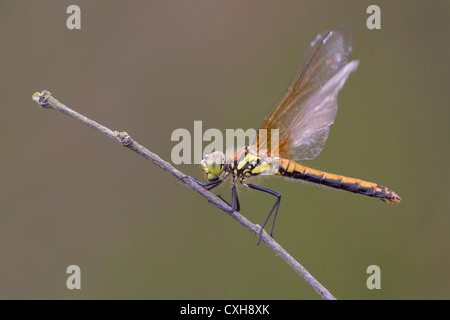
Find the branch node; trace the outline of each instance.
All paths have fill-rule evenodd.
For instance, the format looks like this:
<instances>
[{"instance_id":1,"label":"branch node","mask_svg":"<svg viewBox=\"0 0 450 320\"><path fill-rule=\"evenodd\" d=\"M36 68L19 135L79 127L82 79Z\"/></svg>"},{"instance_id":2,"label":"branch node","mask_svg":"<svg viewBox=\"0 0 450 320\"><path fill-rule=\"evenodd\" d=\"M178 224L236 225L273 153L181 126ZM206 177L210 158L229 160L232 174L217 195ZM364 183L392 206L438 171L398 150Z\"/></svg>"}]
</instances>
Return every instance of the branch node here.
<instances>
[{"instance_id":1,"label":"branch node","mask_svg":"<svg viewBox=\"0 0 450 320\"><path fill-rule=\"evenodd\" d=\"M32 99L40 105L41 107L46 108L48 107L48 97L51 96L51 92L47 91L48 90L43 90L42 93L36 92L33 94Z\"/></svg>"},{"instance_id":2,"label":"branch node","mask_svg":"<svg viewBox=\"0 0 450 320\"><path fill-rule=\"evenodd\" d=\"M129 146L133 144L134 142L134 141L128 133L124 131L125 132L114 131L115 136L119 139L120 143L124 146Z\"/></svg>"}]
</instances>

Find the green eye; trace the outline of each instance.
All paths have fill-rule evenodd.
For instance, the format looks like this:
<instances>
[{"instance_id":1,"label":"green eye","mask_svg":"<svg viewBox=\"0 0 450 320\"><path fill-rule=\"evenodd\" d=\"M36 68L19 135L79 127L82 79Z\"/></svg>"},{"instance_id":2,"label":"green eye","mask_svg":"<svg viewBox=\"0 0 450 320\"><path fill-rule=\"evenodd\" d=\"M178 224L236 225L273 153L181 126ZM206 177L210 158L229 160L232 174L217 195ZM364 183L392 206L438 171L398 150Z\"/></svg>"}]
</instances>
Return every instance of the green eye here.
<instances>
[{"instance_id":1,"label":"green eye","mask_svg":"<svg viewBox=\"0 0 450 320\"><path fill-rule=\"evenodd\" d=\"M219 156L212 159L211 158L207 160L207 166L210 173L215 176L219 176L223 169L223 161L222 156Z\"/></svg>"},{"instance_id":2,"label":"green eye","mask_svg":"<svg viewBox=\"0 0 450 320\"><path fill-rule=\"evenodd\" d=\"M221 174L223 173L225 156L223 153L219 152L214 152L210 154L206 154L201 162L201 165L202 169L206 176L207 180L212 181L210 180L215 180L219 179Z\"/></svg>"}]
</instances>

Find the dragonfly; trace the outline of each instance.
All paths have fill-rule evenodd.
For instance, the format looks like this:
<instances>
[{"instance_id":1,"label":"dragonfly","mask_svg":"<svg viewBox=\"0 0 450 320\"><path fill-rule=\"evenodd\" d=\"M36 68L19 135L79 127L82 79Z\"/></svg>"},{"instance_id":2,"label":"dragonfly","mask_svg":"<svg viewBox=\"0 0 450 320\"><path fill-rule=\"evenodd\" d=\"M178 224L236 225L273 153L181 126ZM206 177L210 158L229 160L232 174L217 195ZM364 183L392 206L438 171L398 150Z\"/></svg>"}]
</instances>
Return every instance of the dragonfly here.
<instances>
[{"instance_id":1,"label":"dragonfly","mask_svg":"<svg viewBox=\"0 0 450 320\"><path fill-rule=\"evenodd\" d=\"M276 196L276 200L260 229L257 245L261 240L262 231L273 213L273 220L269 236L273 237L273 230L281 200L281 194L273 190L249 183L248 179L262 175L275 175L322 185L380 199L388 203L398 203L402 200L395 192L386 187L363 180L330 173L305 166L298 162L305 160L312 160L320 154L328 137L330 127L334 122L338 110L337 96L350 74L357 69L359 61L355 60L348 63L347 59L352 49L353 41L353 31L349 25L341 25L319 34L310 42L299 63L286 90L260 124L258 132L265 132L265 135L259 134L252 145L224 153L217 151L204 155L200 165L207 182L202 183L192 178L206 189L210 190L222 184L228 177L232 178L231 194L233 199L231 205L219 196L223 200L231 207L231 211L240 211L240 206L236 186L238 182L243 186ZM277 129L276 134L272 134L273 129Z\"/></svg>"}]
</instances>

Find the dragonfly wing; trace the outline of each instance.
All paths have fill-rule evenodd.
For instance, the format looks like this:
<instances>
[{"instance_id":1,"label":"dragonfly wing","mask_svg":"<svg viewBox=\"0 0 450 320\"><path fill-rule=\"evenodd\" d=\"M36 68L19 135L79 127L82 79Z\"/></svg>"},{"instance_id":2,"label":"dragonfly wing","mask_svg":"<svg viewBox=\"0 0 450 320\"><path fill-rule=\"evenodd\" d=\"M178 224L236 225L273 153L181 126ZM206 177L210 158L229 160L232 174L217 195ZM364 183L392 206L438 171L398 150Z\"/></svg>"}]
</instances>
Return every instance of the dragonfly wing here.
<instances>
[{"instance_id":1,"label":"dragonfly wing","mask_svg":"<svg viewBox=\"0 0 450 320\"><path fill-rule=\"evenodd\" d=\"M325 31L316 35L303 54L298 64L284 95L279 99L281 100L291 92L296 91L308 89L310 95L316 88L320 87L340 69L345 64L352 49L353 41L353 32L351 27L347 25L341 25L331 30ZM301 95L307 98L304 90Z\"/></svg>"},{"instance_id":2,"label":"dragonfly wing","mask_svg":"<svg viewBox=\"0 0 450 320\"><path fill-rule=\"evenodd\" d=\"M349 75L357 69L359 61L352 61L346 65L337 73L303 105L295 120L291 122L290 126L286 129L285 134L288 140L285 142L291 159L296 160L312 160L321 152L327 139L330 127L333 123L336 116L338 107L337 98L337 94L343 86Z\"/></svg>"},{"instance_id":3,"label":"dragonfly wing","mask_svg":"<svg viewBox=\"0 0 450 320\"><path fill-rule=\"evenodd\" d=\"M346 25L342 25L330 30L319 34L313 39L302 57L286 90L272 109L266 116L262 122L259 129L267 129L267 139L262 138L254 144L253 148L257 150L262 149L271 149L267 142L270 141L270 129L279 129L279 151L280 155L286 155L290 153L288 149L288 134L292 133L292 124L299 121L299 117L307 101L321 88L340 70L347 64L347 58L352 49L353 39L353 33L351 27ZM288 128L291 128L288 133Z\"/></svg>"}]
</instances>

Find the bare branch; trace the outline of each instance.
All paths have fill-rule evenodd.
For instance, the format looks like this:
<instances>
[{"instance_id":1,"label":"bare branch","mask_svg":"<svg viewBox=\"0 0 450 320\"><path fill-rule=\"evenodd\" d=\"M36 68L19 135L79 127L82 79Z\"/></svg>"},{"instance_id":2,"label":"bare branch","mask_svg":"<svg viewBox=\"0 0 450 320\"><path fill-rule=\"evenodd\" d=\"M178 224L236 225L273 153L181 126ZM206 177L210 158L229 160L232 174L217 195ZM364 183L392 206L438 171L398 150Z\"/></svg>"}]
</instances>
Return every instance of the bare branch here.
<instances>
[{"instance_id":1,"label":"bare branch","mask_svg":"<svg viewBox=\"0 0 450 320\"><path fill-rule=\"evenodd\" d=\"M33 95L33 100L43 107L57 110L71 117L119 142L127 148L139 154L160 167L175 177L186 185L200 194L210 203L224 211L243 226L258 237L262 227L254 224L238 212L231 211L231 207L214 194L205 189L196 182L175 168L170 164L135 141L125 132L114 131L84 116L69 108L54 98L49 91L45 90L41 93L37 92ZM261 242L268 246L294 270L299 275L324 299L329 300L335 300L335 297L323 286L298 262L271 237L263 230L261 238Z\"/></svg>"}]
</instances>

